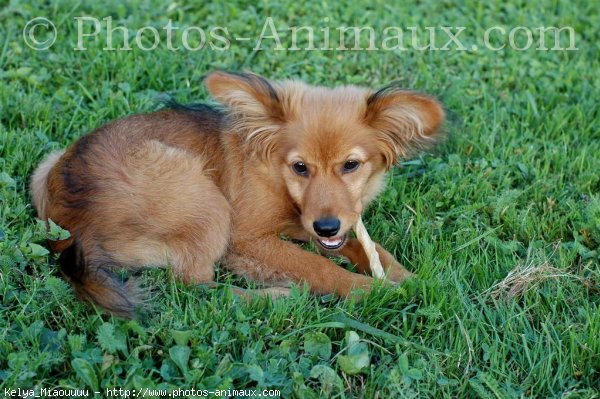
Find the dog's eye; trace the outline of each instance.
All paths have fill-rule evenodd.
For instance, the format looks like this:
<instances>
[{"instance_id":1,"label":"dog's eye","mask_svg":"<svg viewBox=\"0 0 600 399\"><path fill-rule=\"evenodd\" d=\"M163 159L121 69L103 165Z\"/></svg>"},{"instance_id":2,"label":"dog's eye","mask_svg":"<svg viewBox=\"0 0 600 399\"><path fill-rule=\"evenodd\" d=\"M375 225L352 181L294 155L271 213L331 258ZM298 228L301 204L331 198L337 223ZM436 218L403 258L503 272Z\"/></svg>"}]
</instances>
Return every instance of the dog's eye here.
<instances>
[{"instance_id":1,"label":"dog's eye","mask_svg":"<svg viewBox=\"0 0 600 399\"><path fill-rule=\"evenodd\" d=\"M308 169L304 162L295 162L292 167L293 169L298 175L303 176L308 176Z\"/></svg>"},{"instance_id":2,"label":"dog's eye","mask_svg":"<svg viewBox=\"0 0 600 399\"><path fill-rule=\"evenodd\" d=\"M346 161L343 167L343 172L345 173L349 173L353 172L359 168L360 164L358 161L354 160L349 160L347 161Z\"/></svg>"}]
</instances>

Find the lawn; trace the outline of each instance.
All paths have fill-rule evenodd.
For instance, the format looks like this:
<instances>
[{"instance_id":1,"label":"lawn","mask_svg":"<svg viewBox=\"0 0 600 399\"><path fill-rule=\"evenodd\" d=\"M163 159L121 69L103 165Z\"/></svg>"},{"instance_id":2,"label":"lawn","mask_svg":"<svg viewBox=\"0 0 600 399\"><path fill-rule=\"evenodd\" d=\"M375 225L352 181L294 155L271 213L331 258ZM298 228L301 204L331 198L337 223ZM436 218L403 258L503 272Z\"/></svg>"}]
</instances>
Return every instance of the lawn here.
<instances>
[{"instance_id":1,"label":"lawn","mask_svg":"<svg viewBox=\"0 0 600 399\"><path fill-rule=\"evenodd\" d=\"M90 2L63 0L48 2L3 0L0 19L0 397L44 389L89 389L92 396L125 396L125 389L236 389L279 390L283 398L330 398L469 397L492 398L539 397L600 398L600 70L600 9L592 2L577 0L527 2L425 1L416 2L286 1L193 5L146 0ZM419 277L401 286L377 289L360 304L329 297L315 298L299 286L288 299L237 301L228 284L249 285L219 267L217 288L189 287L176 282L168 269L144 272L144 284L154 290L145 317L135 321L120 320L78 301L58 270L56 256L47 252L44 240L61 232L45 232L29 202L28 177L47 152L65 147L94 127L118 117L157 109L166 94L182 102L210 101L201 78L214 69L249 70L274 79L292 78L323 85L352 84L380 87L390 82L438 96L448 110L447 140L435 150L405 161L389 175L387 188L363 216L370 233ZM339 50L337 26L373 27L377 50L364 50L372 44L362 35L357 50ZM540 50L538 26L572 27L574 46L563 36L560 50ZM383 48L386 27L403 27L407 44L411 39L410 26L418 27L419 46L406 45L406 50ZM428 27L437 27L437 47L441 48L450 38L440 27L466 27L458 37L466 50L451 42L448 51L419 50L429 39ZM292 51L290 26L313 26L316 49ZM50 36L44 25L23 36L23 27L36 16L53 21L57 39L48 50L38 50ZM521 51L508 45L514 27L526 27L532 34L532 46ZM108 44L108 16L113 27L127 27L132 50L123 51L123 29L116 30ZM527 47L527 31L521 28L513 36L517 48ZM483 48L484 32L494 26L504 28L491 31L491 48ZM328 27L333 50L319 50ZM310 46L309 36L298 34L297 48ZM286 50L280 50L270 27L275 27ZM168 20L175 27L171 44L166 39ZM184 27L202 27L207 39L202 50L200 30ZM263 29L265 36L261 50L254 50ZM153 37L152 26L160 35L156 49ZM351 37L345 37L348 49L356 45ZM548 35L544 45L554 47L554 40Z\"/></svg>"}]
</instances>

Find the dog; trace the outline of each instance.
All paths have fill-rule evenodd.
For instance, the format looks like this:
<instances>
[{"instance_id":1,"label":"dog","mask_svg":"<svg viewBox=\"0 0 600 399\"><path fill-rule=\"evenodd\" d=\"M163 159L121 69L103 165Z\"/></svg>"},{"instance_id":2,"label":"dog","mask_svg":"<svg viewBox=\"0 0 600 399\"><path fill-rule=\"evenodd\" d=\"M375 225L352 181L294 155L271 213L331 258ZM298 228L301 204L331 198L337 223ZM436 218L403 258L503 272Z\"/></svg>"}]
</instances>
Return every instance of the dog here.
<instances>
[{"instance_id":1,"label":"dog","mask_svg":"<svg viewBox=\"0 0 600 399\"><path fill-rule=\"evenodd\" d=\"M221 260L230 271L267 285L264 294L284 294L291 283L307 284L312 293L348 296L355 289L368 293L373 281L367 257L359 241L348 233L365 208L383 189L386 173L399 160L439 142L445 113L437 99L390 85L378 91L352 86L329 88L308 85L299 81L270 81L253 73L214 72L205 77L206 88L221 107L200 104L193 106L175 105L152 113L134 115L109 123L80 138L65 151L51 154L34 172L31 182L32 199L40 220L51 220L71 233L68 239L50 242L52 250L60 253L59 261L62 272L80 298L92 301L116 316L134 317L139 304L139 293L133 278L124 283L114 273L120 269L134 271L146 266L171 265L174 275L188 284L209 283L213 280L215 262ZM400 283L412 274L378 243L376 247L388 279ZM325 258L329 255L342 255L356 266L356 274ZM315 242L320 254L301 249L295 242Z\"/></svg>"}]
</instances>

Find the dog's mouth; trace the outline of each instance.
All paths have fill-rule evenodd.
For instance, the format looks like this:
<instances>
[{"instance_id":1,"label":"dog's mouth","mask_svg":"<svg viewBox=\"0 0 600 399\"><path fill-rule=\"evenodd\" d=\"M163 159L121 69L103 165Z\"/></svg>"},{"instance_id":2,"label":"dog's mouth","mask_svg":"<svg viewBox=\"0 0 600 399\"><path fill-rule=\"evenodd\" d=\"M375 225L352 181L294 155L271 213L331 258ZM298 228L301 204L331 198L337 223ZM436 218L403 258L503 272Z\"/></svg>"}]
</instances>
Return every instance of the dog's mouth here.
<instances>
[{"instance_id":1,"label":"dog's mouth","mask_svg":"<svg viewBox=\"0 0 600 399\"><path fill-rule=\"evenodd\" d=\"M321 238L316 240L319 244L321 246L325 249L329 250L333 250L341 248L345 243L347 239L348 234L344 234L344 235L338 237L328 238Z\"/></svg>"}]
</instances>

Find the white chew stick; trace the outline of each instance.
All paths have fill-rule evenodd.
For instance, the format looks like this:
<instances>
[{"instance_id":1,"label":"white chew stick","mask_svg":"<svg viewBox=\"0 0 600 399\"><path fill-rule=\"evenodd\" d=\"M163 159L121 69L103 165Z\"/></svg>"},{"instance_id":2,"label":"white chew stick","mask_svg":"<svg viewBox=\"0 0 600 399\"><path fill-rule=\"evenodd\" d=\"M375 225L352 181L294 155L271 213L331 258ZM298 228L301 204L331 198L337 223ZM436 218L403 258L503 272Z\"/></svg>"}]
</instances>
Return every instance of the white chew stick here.
<instances>
[{"instance_id":1,"label":"white chew stick","mask_svg":"<svg viewBox=\"0 0 600 399\"><path fill-rule=\"evenodd\" d=\"M385 274L374 242L371 239L364 225L360 215L354 227L357 238L363 247L367 256L369 260L372 275L378 278L385 278Z\"/></svg>"}]
</instances>

